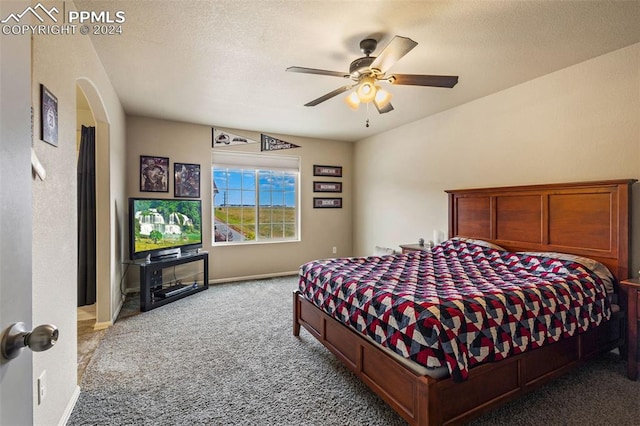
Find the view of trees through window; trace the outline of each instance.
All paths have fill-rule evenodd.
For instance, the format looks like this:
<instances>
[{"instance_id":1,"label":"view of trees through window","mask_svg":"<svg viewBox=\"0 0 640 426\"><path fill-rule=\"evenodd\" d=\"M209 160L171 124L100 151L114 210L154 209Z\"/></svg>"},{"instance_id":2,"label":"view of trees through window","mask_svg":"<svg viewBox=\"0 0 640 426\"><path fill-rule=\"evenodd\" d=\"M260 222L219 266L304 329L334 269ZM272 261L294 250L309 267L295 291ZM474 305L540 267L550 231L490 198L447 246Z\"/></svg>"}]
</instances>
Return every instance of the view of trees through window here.
<instances>
[{"instance_id":1,"label":"view of trees through window","mask_svg":"<svg viewBox=\"0 0 640 426\"><path fill-rule=\"evenodd\" d=\"M213 216L214 242L252 242L294 240L298 239L297 187L298 173L289 171L219 168L213 168Z\"/></svg>"}]
</instances>

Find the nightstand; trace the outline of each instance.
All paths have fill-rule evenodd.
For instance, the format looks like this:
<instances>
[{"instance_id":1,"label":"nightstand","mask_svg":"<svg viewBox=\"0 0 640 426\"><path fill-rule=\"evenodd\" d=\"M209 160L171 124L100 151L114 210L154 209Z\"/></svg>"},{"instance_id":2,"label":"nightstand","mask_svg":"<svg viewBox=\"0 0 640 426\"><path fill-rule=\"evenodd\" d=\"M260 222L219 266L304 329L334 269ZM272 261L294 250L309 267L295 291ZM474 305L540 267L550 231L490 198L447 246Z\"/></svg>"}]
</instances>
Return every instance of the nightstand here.
<instances>
[{"instance_id":1,"label":"nightstand","mask_svg":"<svg viewBox=\"0 0 640 426\"><path fill-rule=\"evenodd\" d=\"M408 253L414 251L425 251L430 249L429 245L426 242L424 245L414 244L408 244L400 245L403 254Z\"/></svg>"},{"instance_id":2,"label":"nightstand","mask_svg":"<svg viewBox=\"0 0 640 426\"><path fill-rule=\"evenodd\" d=\"M627 318L628 322L627 329L627 345L628 361L628 377L632 380L636 380L638 375L639 362L638 361L638 321L640 321L640 278L631 278L620 282L626 291L627 297Z\"/></svg>"}]
</instances>

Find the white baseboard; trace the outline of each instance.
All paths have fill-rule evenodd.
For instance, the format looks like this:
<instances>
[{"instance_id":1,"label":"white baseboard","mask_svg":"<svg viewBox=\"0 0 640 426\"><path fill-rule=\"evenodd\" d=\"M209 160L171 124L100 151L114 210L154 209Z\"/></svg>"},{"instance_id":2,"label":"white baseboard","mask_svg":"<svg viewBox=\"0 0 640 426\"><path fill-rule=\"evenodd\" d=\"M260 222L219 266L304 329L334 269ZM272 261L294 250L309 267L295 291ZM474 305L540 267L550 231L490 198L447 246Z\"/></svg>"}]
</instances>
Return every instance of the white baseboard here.
<instances>
[{"instance_id":1,"label":"white baseboard","mask_svg":"<svg viewBox=\"0 0 640 426\"><path fill-rule=\"evenodd\" d=\"M219 279L209 280L209 284L218 284L231 282L262 279L281 277L287 276L298 275L299 271L297 270L295 271L283 272L277 273L265 274L249 276L224 278Z\"/></svg>"},{"instance_id":2,"label":"white baseboard","mask_svg":"<svg viewBox=\"0 0 640 426\"><path fill-rule=\"evenodd\" d=\"M124 305L125 297L124 295L121 295L119 303L113 315L112 316L110 321L102 322L96 322L93 328L97 331L111 327L116 321L123 306Z\"/></svg>"},{"instance_id":3,"label":"white baseboard","mask_svg":"<svg viewBox=\"0 0 640 426\"><path fill-rule=\"evenodd\" d=\"M81 391L79 386L76 385L76 387L67 405L64 410L62 418L60 419L59 426L64 426L66 425L75 406L79 397Z\"/></svg>"},{"instance_id":4,"label":"white baseboard","mask_svg":"<svg viewBox=\"0 0 640 426\"><path fill-rule=\"evenodd\" d=\"M254 275L248 276L234 277L215 279L209 279L209 284L211 285L241 281L273 278L297 275L299 274L299 269L294 271L283 272L264 274ZM124 289L125 294L139 293L139 287L128 287Z\"/></svg>"}]
</instances>

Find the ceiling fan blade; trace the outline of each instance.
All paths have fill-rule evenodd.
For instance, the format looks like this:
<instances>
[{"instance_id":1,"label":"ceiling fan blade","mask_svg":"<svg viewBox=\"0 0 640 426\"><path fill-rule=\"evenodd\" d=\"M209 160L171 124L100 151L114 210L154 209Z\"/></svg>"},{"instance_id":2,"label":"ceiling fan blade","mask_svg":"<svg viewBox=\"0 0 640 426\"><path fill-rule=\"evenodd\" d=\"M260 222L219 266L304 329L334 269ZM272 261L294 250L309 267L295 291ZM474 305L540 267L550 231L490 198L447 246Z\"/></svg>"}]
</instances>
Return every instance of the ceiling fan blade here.
<instances>
[{"instance_id":1,"label":"ceiling fan blade","mask_svg":"<svg viewBox=\"0 0 640 426\"><path fill-rule=\"evenodd\" d=\"M353 85L348 85L339 88L320 97L316 99L305 104L304 106L315 106L342 93L347 91L353 87Z\"/></svg>"},{"instance_id":2,"label":"ceiling fan blade","mask_svg":"<svg viewBox=\"0 0 640 426\"><path fill-rule=\"evenodd\" d=\"M396 35L385 47L372 63L370 67L377 69L384 73L389 69L400 59L416 46L418 43L409 38L398 36Z\"/></svg>"},{"instance_id":3,"label":"ceiling fan blade","mask_svg":"<svg viewBox=\"0 0 640 426\"><path fill-rule=\"evenodd\" d=\"M394 109L394 108L391 103L388 103L385 107L381 108L379 108L377 104L374 103L379 113L382 114L393 111Z\"/></svg>"},{"instance_id":4,"label":"ceiling fan blade","mask_svg":"<svg viewBox=\"0 0 640 426\"><path fill-rule=\"evenodd\" d=\"M293 66L287 68L286 71L291 72L322 75L340 77L346 78L350 77L349 74L341 73L341 72L325 70L309 68Z\"/></svg>"},{"instance_id":5,"label":"ceiling fan blade","mask_svg":"<svg viewBox=\"0 0 640 426\"><path fill-rule=\"evenodd\" d=\"M425 75L405 74L395 74L388 77L390 82L397 85L404 85L427 86L438 87L453 88L458 82L458 76Z\"/></svg>"}]
</instances>

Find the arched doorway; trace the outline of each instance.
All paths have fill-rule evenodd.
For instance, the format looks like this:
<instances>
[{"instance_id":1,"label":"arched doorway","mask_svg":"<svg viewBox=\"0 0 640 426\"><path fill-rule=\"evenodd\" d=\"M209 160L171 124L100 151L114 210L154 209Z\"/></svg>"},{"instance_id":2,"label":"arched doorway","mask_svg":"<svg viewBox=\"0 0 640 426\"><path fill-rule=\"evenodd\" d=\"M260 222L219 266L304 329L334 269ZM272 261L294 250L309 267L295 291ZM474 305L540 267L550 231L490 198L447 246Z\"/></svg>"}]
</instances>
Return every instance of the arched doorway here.
<instances>
[{"instance_id":1,"label":"arched doorway","mask_svg":"<svg viewBox=\"0 0 640 426\"><path fill-rule=\"evenodd\" d=\"M77 80L78 98L82 95L86 101L86 105L89 109L95 124L95 154L96 162L95 166L96 218L96 280L95 329L105 328L112 324L111 269L111 220L109 172L110 168L109 155L109 121L105 107L101 97L93 83L84 77Z\"/></svg>"}]
</instances>

